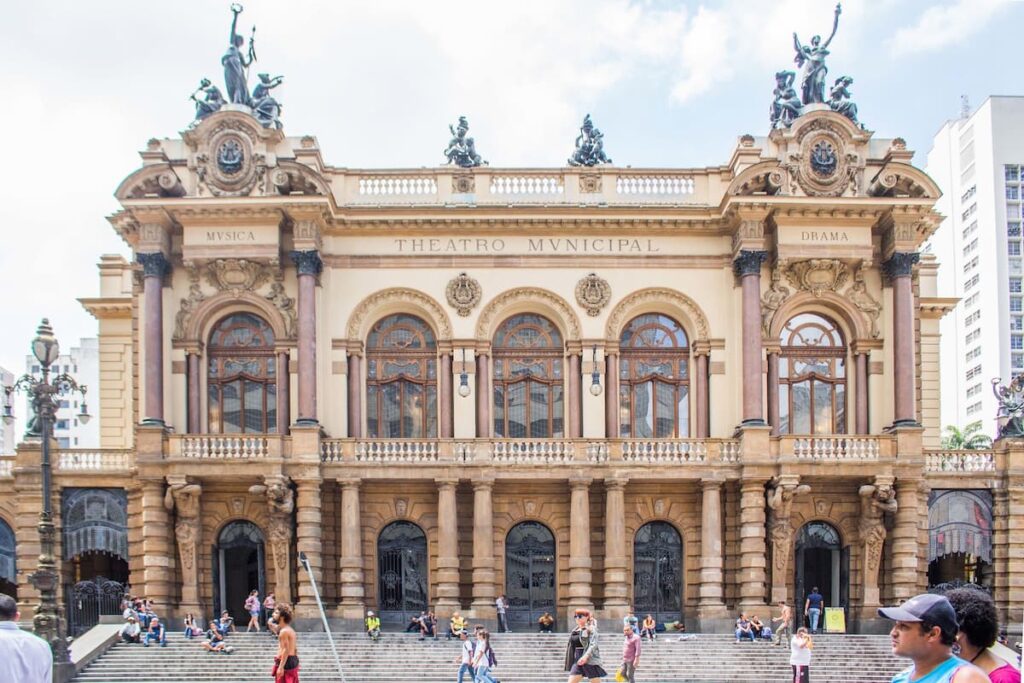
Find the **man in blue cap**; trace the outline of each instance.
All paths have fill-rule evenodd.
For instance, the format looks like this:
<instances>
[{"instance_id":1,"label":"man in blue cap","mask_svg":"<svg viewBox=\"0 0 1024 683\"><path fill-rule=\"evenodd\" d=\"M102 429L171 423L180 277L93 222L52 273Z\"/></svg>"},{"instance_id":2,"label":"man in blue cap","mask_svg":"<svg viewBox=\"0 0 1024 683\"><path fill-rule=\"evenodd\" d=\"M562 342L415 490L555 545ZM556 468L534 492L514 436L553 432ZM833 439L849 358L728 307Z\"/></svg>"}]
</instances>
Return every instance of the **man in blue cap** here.
<instances>
[{"instance_id":1,"label":"man in blue cap","mask_svg":"<svg viewBox=\"0 0 1024 683\"><path fill-rule=\"evenodd\" d=\"M914 665L892 677L892 683L987 683L988 677L982 670L952 654L952 647L956 639L958 627L955 611L949 601L943 596L932 594L924 594L913 597L897 607L879 608L878 615L896 622L890 632L893 654L910 658Z\"/></svg>"}]
</instances>

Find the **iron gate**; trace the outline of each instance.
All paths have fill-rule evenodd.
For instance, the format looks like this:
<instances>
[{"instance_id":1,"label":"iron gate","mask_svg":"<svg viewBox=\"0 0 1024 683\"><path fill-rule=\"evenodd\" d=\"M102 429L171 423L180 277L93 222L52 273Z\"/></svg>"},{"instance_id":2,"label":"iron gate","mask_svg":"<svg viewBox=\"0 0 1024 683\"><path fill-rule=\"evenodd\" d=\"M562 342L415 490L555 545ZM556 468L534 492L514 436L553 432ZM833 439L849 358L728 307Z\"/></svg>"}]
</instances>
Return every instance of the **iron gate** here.
<instances>
[{"instance_id":1,"label":"iron gate","mask_svg":"<svg viewBox=\"0 0 1024 683\"><path fill-rule=\"evenodd\" d=\"M427 586L427 545L425 533L415 524L405 521L390 523L381 533L378 540L378 602L382 622L392 624L408 622L409 618L427 610L428 597Z\"/></svg>"},{"instance_id":2,"label":"iron gate","mask_svg":"<svg viewBox=\"0 0 1024 683\"><path fill-rule=\"evenodd\" d=\"M542 524L531 520L515 525L506 538L506 596L509 605L506 615L510 629L533 630L542 613L549 612L555 616L555 541L552 532Z\"/></svg>"},{"instance_id":3,"label":"iron gate","mask_svg":"<svg viewBox=\"0 0 1024 683\"><path fill-rule=\"evenodd\" d=\"M634 612L641 620L648 614L652 614L657 622L681 620L682 560L682 542L679 532L670 524L659 520L644 525L636 533L634 544Z\"/></svg>"},{"instance_id":4,"label":"iron gate","mask_svg":"<svg viewBox=\"0 0 1024 683\"><path fill-rule=\"evenodd\" d=\"M121 583L101 577L91 580L81 581L65 588L65 601L68 623L68 636L77 637L98 624L100 615L121 615L121 603L125 593L125 587Z\"/></svg>"}]
</instances>

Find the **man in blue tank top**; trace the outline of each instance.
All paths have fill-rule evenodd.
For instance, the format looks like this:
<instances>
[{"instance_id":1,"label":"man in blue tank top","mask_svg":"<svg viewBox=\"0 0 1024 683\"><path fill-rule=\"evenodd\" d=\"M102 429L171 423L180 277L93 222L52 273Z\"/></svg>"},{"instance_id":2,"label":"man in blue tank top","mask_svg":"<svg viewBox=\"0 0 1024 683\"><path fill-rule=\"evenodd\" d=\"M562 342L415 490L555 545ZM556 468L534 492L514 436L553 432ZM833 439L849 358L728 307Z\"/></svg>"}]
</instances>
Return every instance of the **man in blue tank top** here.
<instances>
[{"instance_id":1,"label":"man in blue tank top","mask_svg":"<svg viewBox=\"0 0 1024 683\"><path fill-rule=\"evenodd\" d=\"M893 654L910 658L914 665L892 677L892 683L987 683L988 678L982 670L952 654L952 648L959 628L953 607L944 596L923 593L908 600L899 606L879 609L878 615L895 622L891 632Z\"/></svg>"}]
</instances>

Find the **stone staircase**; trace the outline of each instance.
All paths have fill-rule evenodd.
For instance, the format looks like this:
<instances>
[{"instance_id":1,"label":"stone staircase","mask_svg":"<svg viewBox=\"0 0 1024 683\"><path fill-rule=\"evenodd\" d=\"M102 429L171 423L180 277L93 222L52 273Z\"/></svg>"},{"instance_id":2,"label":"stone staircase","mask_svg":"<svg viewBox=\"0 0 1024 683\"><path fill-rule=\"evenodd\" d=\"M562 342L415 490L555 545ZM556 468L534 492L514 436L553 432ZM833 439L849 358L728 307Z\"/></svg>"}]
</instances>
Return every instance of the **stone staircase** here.
<instances>
[{"instance_id":1,"label":"stone staircase","mask_svg":"<svg viewBox=\"0 0 1024 683\"><path fill-rule=\"evenodd\" d=\"M204 652L198 640L187 640L178 632L169 635L167 647L117 644L74 678L81 683L250 683L270 680L269 673L277 643L268 634L232 634L227 640L236 650L228 655ZM654 644L645 642L637 681L664 683L716 683L739 681L788 683L791 679L788 647L774 647L764 642L735 642L731 636L714 634L679 642L676 636L661 636ZM451 683L459 666L452 663L461 650L457 640L420 641L412 634L386 633L377 644L358 634L335 634L346 683ZM815 683L884 683L909 663L891 656L889 636L825 635L816 637L811 669ZM562 634L494 634L491 641L500 665L492 671L504 683L552 683L566 680L563 670L566 636ZM299 633L302 683L341 681L324 633ZM602 654L612 682L621 651L621 634L602 634Z\"/></svg>"}]
</instances>

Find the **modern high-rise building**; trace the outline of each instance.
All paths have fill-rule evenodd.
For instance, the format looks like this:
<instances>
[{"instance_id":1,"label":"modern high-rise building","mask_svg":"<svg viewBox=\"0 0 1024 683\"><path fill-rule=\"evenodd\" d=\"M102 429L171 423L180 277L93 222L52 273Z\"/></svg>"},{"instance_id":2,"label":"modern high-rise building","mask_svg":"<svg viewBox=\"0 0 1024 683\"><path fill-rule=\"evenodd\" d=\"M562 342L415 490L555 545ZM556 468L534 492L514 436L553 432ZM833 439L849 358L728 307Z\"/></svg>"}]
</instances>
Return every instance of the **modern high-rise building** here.
<instances>
[{"instance_id":1,"label":"modern high-rise building","mask_svg":"<svg viewBox=\"0 0 1024 683\"><path fill-rule=\"evenodd\" d=\"M995 437L997 404L990 382L997 377L1005 381L1024 370L1024 261L1022 257L1022 180L1024 176L1024 97L992 96L974 111L944 124L937 133L925 169L945 193L935 206L945 217L930 243L941 265L939 273L939 296L955 296L961 299L953 313L941 321L941 424L963 426L980 420L986 432Z\"/></svg>"},{"instance_id":2,"label":"modern high-rise building","mask_svg":"<svg viewBox=\"0 0 1024 683\"><path fill-rule=\"evenodd\" d=\"M98 407L99 371L99 340L95 338L82 338L77 346L71 347L69 351L60 355L58 359L51 367L51 375L67 373L73 376L78 383L86 385L91 393L87 393L86 403L92 403L91 413ZM91 420L84 424L78 417L81 412L81 396L76 395L58 398L58 408L53 428L53 435L60 448L95 448L99 446L99 425L97 420ZM26 369L29 373L38 375L40 371L39 360L29 354L26 358ZM26 399L25 416L32 416L32 411Z\"/></svg>"}]
</instances>

